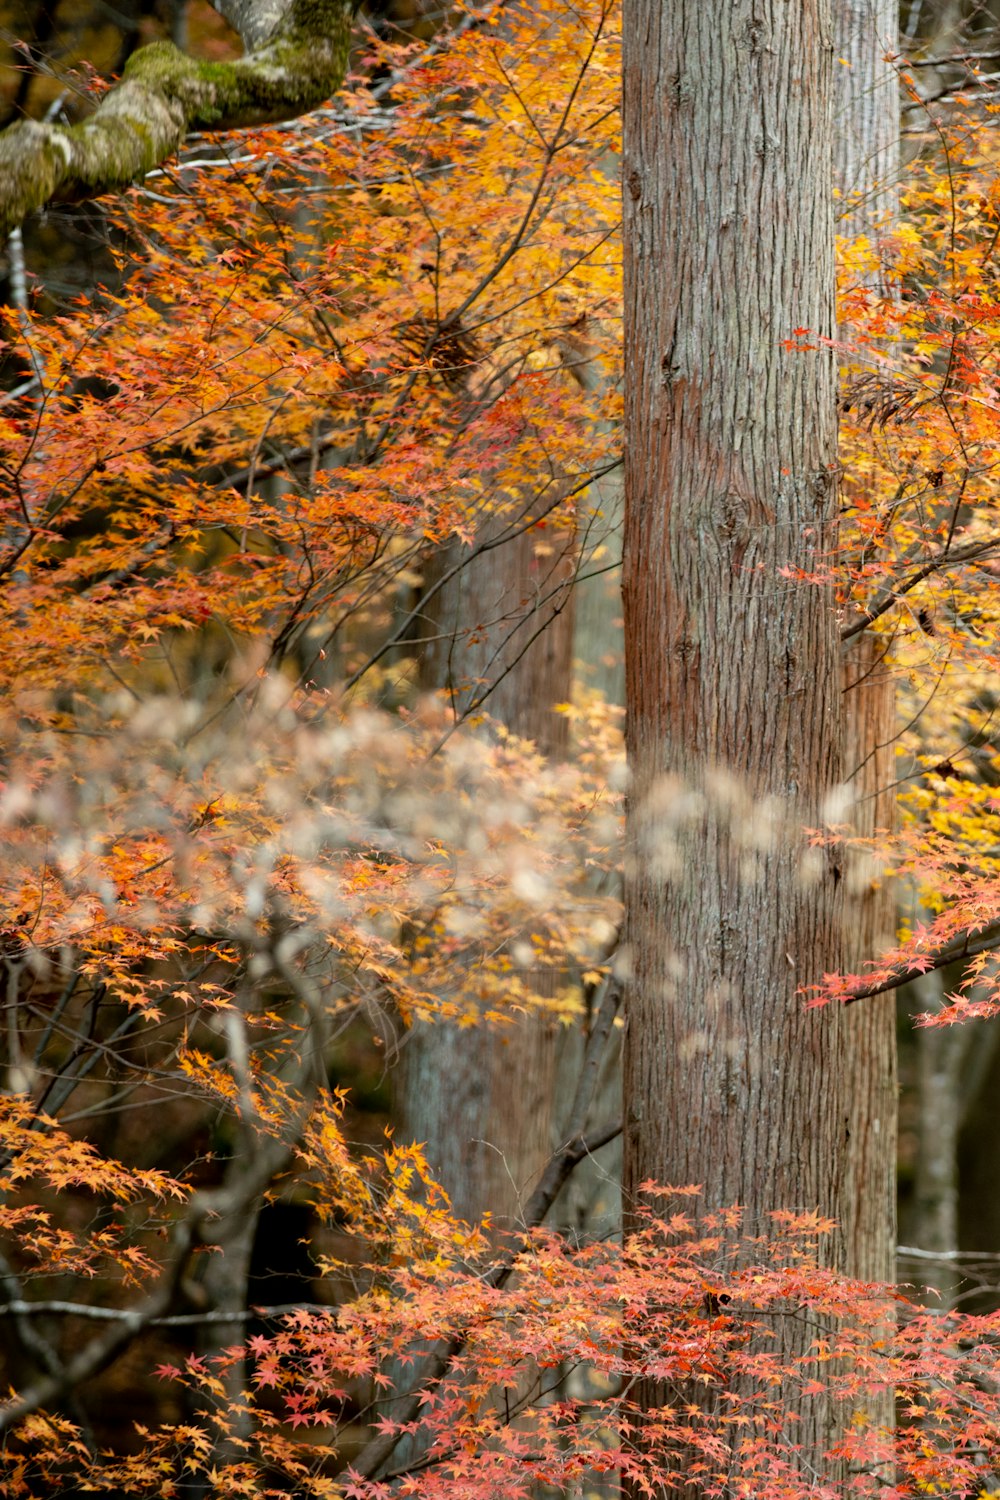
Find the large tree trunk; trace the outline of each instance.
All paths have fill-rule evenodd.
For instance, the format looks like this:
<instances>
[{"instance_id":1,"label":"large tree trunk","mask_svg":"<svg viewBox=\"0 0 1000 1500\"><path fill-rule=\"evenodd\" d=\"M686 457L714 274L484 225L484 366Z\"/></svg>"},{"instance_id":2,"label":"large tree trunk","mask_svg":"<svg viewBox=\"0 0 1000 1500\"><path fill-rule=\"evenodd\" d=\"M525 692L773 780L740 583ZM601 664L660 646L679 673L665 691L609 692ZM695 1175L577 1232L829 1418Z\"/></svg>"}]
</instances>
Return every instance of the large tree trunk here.
<instances>
[{"instance_id":1,"label":"large tree trunk","mask_svg":"<svg viewBox=\"0 0 1000 1500\"><path fill-rule=\"evenodd\" d=\"M898 48L897 0L834 0L835 104L835 182L838 189L837 230L849 240L866 234L872 240L896 219L899 164L899 84L890 59ZM848 1271L865 1280L888 1282L895 1278L897 1093L894 1003L887 995L852 1007L844 1021L851 1079L849 1098L851 1142L844 1207L845 1260ZM895 684L885 660L885 644L879 636L864 632L849 643L842 662L846 724L845 768L854 801L851 816L855 831L867 838L895 823ZM878 879L879 871L862 861L848 870L844 965L854 972L894 943L896 922L894 891ZM844 484L849 499L850 473Z\"/></svg>"},{"instance_id":2,"label":"large tree trunk","mask_svg":"<svg viewBox=\"0 0 1000 1500\"><path fill-rule=\"evenodd\" d=\"M790 352L782 343L804 326L812 344L833 332L831 16L823 0L711 8L699 0L626 0L624 12L626 491L624 588L628 743L633 775L626 876L626 932L632 975L627 989L625 1199L634 1204L641 1181L702 1185L707 1207L743 1203L750 1229L764 1229L770 1209L815 1209L841 1217L848 1141L841 1014L804 1010L798 990L840 964L840 867L835 854L806 850L803 825L817 826L842 773L840 663L830 591L799 576L827 574L834 541L836 443L833 359L825 348ZM802 1467L819 1469L833 1417L819 1402L797 1428ZM814 1336L787 1328L790 1354Z\"/></svg>"}]
</instances>

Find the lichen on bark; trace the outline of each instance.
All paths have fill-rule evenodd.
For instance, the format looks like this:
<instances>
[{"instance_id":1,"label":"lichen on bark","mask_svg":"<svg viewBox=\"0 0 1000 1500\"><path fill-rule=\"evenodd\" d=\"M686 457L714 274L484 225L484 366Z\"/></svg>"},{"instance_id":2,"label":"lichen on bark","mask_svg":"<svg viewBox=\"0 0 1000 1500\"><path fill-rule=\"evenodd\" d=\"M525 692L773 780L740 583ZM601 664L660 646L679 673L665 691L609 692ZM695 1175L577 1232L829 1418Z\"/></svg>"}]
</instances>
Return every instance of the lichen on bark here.
<instances>
[{"instance_id":1,"label":"lichen on bark","mask_svg":"<svg viewBox=\"0 0 1000 1500\"><path fill-rule=\"evenodd\" d=\"M253 51L228 63L192 58L164 40L152 43L133 54L119 83L85 122L70 126L21 121L0 133L0 234L4 239L28 214L51 202L80 200L128 186L174 153L190 130L219 131L294 118L319 106L337 90L347 69L354 6L351 0L289 0L277 7L272 0L228 0L223 9Z\"/></svg>"}]
</instances>

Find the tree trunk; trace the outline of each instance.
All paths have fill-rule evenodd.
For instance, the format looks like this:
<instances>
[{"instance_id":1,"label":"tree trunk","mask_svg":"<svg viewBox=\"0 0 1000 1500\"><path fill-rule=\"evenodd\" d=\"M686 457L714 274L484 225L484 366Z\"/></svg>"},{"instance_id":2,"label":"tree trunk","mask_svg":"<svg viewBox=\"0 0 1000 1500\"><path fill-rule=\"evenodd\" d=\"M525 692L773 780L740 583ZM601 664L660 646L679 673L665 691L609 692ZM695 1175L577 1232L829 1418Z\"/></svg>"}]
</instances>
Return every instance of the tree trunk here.
<instances>
[{"instance_id":1,"label":"tree trunk","mask_svg":"<svg viewBox=\"0 0 1000 1500\"><path fill-rule=\"evenodd\" d=\"M958 1142L960 1125L962 1064L973 1032L972 1027L920 1029L917 1040L917 1087L920 1104L920 1141L916 1162L914 1205L915 1231L912 1242L917 1248L939 1255L939 1260L922 1261L918 1267L904 1260L906 1275L937 1294L931 1305L949 1307L953 1304L959 1278L954 1258L959 1248L958 1229ZM912 986L921 1009L938 1009L944 1004L945 986L943 973L925 975Z\"/></svg>"},{"instance_id":2,"label":"tree trunk","mask_svg":"<svg viewBox=\"0 0 1000 1500\"><path fill-rule=\"evenodd\" d=\"M885 60L898 50L897 0L835 0L835 181L839 191L837 231L850 240L866 234L872 240L898 213L899 137L899 87L895 69ZM864 1280L888 1282L895 1278L897 1092L894 1003L889 995L851 1007L844 1021L851 1085L849 1096L851 1143L844 1208L845 1264L850 1273ZM851 816L855 831L865 838L895 826L895 683L884 659L886 646L878 635L865 632L848 643L843 660L847 776L854 801ZM844 967L856 972L894 942L896 923L894 892L879 880L874 862L861 862L848 869ZM849 500L850 472L843 485Z\"/></svg>"},{"instance_id":3,"label":"tree trunk","mask_svg":"<svg viewBox=\"0 0 1000 1500\"><path fill-rule=\"evenodd\" d=\"M473 1223L490 1214L493 1227L504 1231L524 1222L524 1209L554 1146L560 1040L555 1025L541 1013L518 1015L503 1032L485 1022L466 1028L446 1021L416 1022L405 1037L398 1100L402 1138L423 1142L432 1173L449 1194L455 1214ZM566 724L553 707L569 697L572 663L572 554L568 535L560 555L539 557L530 529L494 550L472 559L437 596L434 615L423 623L432 644L421 656L424 686L449 691L460 716L482 706L515 733L531 739L547 754L566 751ZM386 1409L392 1414L400 1395L420 1388L433 1361L393 1362L389 1369L394 1391ZM422 1450L419 1435L403 1438L394 1451L396 1465L415 1463ZM458 545L447 548L437 564L448 571L457 559ZM521 975L542 994L549 977ZM492 532L505 523L495 517L485 523Z\"/></svg>"},{"instance_id":4,"label":"tree trunk","mask_svg":"<svg viewBox=\"0 0 1000 1500\"><path fill-rule=\"evenodd\" d=\"M906 1042L910 1090L908 1108L912 1171L912 1189L903 1203L899 1279L927 1294L932 1308L953 1307L959 1293L971 1290L967 1274L979 1279L997 1246L999 1218L992 1210L996 1155L996 1058L1000 1034L995 1026L912 1027L914 1014L942 1011L964 976L961 964L917 977L898 997L911 1033ZM996 1304L989 1298L981 1307L964 1306L962 1311L983 1310ZM929 914L917 904L914 920L926 920ZM986 1276L988 1284L997 1280L991 1267ZM961 1252L972 1253L968 1261L960 1261Z\"/></svg>"},{"instance_id":5,"label":"tree trunk","mask_svg":"<svg viewBox=\"0 0 1000 1500\"><path fill-rule=\"evenodd\" d=\"M404 1137L425 1142L430 1165L448 1192L458 1215L476 1221L489 1211L499 1225L515 1224L553 1145L558 1039L554 1024L543 1015L523 1015L503 1032L491 1026L461 1027L445 1022L417 1023L406 1038L400 1103ZM479 705L516 734L532 739L547 755L566 752L566 721L553 707L569 697L572 665L572 538L566 532L558 552L536 551L536 538L529 529L498 548L474 558L440 594L434 619L424 624L435 645L423 653L424 686L448 689L460 714ZM524 976L543 992L547 976ZM443 566L453 565L455 547L446 552Z\"/></svg>"},{"instance_id":6,"label":"tree trunk","mask_svg":"<svg viewBox=\"0 0 1000 1500\"><path fill-rule=\"evenodd\" d=\"M633 1205L642 1180L701 1185L707 1208L742 1203L750 1230L767 1229L770 1209L807 1209L842 1215L848 1136L841 1014L804 1010L798 990L840 964L840 864L835 853L806 850L802 827L818 825L841 773L840 661L830 589L812 578L828 574L834 539L836 443L833 359L825 347L790 352L782 342L806 327L811 345L833 333L831 17L824 0L711 8L696 0L626 0L624 15L626 494L624 585L628 743L633 775L626 871L626 934L630 960L625 1043L625 1201ZM818 1402L797 1430L802 1468L820 1469L833 1415ZM808 1345L812 1331L786 1329L790 1354Z\"/></svg>"}]
</instances>

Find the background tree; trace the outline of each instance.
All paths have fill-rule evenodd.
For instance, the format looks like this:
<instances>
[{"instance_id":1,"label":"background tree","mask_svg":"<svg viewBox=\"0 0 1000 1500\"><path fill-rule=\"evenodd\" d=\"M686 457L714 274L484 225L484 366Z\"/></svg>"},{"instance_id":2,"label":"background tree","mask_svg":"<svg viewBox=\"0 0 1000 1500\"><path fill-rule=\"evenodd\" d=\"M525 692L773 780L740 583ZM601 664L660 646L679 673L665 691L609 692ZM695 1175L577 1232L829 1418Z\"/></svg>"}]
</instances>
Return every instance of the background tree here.
<instances>
[{"instance_id":1,"label":"background tree","mask_svg":"<svg viewBox=\"0 0 1000 1500\"><path fill-rule=\"evenodd\" d=\"M53 718L117 745L115 776L89 752L77 762L83 784L106 786L94 819L74 799L66 820L86 851L57 898L26 839L7 894L33 903L32 951L65 951L67 999L47 1027L48 972L9 1011L24 1079L46 1099L49 1076L67 1068L66 1109L78 1067L93 1075L95 1116L108 1120L159 1088L178 1098L178 1130L213 1188L244 1184L236 1211L189 1232L175 1276L130 1328L133 1340L166 1315L198 1330L203 1355L234 1339L245 1318L256 1218L337 1070L336 1036L360 1007L388 1034L386 1015L495 1021L540 1006L544 1035L577 1009L573 979L603 957L618 909L575 875L583 946L574 951L552 879L577 830L599 823L610 725L575 717L577 744L596 753L588 790L564 767L551 782L544 761L507 735L473 753L451 717L411 721L422 750L458 773L436 814L417 783L383 781L346 844L308 804L301 747L290 754L270 716L341 720L330 696L353 677L356 704L406 701L442 583L433 560L452 538L451 566L490 576L499 538L526 562L572 534L575 506L594 472L613 463L605 405L615 397L606 377L587 388L572 376L574 325L590 312L598 323L616 286L614 180L593 166L614 142L614 74L600 6L582 31L578 14L529 21L531 44L469 33L466 48L413 59L390 44L374 53L393 81L392 113L363 91L351 110L290 137L240 143L258 165L214 188L209 163L146 194L157 220L123 212L143 273L117 300L96 301L90 359L79 360L80 321L24 323L37 374L8 405L16 509L5 617L12 643L20 629L19 680L38 689L33 763L60 787L65 771ZM467 868L438 813L493 821L486 867ZM78 640L80 670L57 709L48 691L56 620ZM70 1390L71 1323L25 1407ZM115 1051L117 1006L132 1030L163 1027L163 1045L126 1062ZM511 837L509 795L530 795L540 775L549 788L529 816L529 845ZM314 853L329 848L305 879L320 905L299 906L299 815ZM173 735L181 740L154 813L143 792ZM478 173L509 190L469 229ZM231 1408L248 1366L233 1361L212 1405ZM176 897L177 943L149 942ZM195 256L204 272L180 303L177 271ZM598 325L584 358L606 366L609 346ZM282 1097L265 1105L253 1093L262 1066ZM85 1343L92 1376L113 1357L102 1344ZM379 735L365 733L371 766L388 770ZM403 805L427 824L397 841ZM181 789L197 742L196 804ZM360 900L353 936L340 899L352 889ZM236 720L257 771L230 749ZM292 194L317 206L315 219L287 206ZM355 235L346 243L342 204L350 197ZM413 859L412 905L397 882ZM278 1135L274 1157L258 1148L260 1131ZM614 815L598 838L613 856ZM570 722L527 702L538 721ZM282 811L264 811L280 782ZM377 298L363 290L376 262ZM28 596L37 630L23 631ZM566 589L558 568L553 613Z\"/></svg>"}]
</instances>

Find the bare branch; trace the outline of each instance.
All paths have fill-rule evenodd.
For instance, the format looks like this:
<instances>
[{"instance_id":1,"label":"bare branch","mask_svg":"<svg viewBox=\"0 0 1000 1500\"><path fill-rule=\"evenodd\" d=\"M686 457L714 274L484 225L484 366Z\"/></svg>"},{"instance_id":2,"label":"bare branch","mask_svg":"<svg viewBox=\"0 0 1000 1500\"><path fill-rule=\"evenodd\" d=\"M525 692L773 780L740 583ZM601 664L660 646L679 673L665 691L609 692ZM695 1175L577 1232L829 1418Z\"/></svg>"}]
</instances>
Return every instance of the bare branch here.
<instances>
[{"instance_id":1,"label":"bare branch","mask_svg":"<svg viewBox=\"0 0 1000 1500\"><path fill-rule=\"evenodd\" d=\"M995 51L979 52L970 51L966 53L956 53L942 56L923 58L907 58L902 65L905 71L927 68L938 68L956 65L965 66L980 62L1000 61L1000 53Z\"/></svg>"},{"instance_id":2,"label":"bare branch","mask_svg":"<svg viewBox=\"0 0 1000 1500\"><path fill-rule=\"evenodd\" d=\"M186 1313L171 1314L150 1320L149 1327L179 1327L224 1324L261 1318L275 1318L297 1312L332 1313L330 1304L302 1301L293 1303L250 1305L240 1311L203 1309ZM109 1322L128 1321L132 1316L132 1310L55 1299L34 1301L20 1297L0 1305L0 1316L23 1320L32 1318L57 1316L78 1318L86 1321Z\"/></svg>"}]
</instances>

